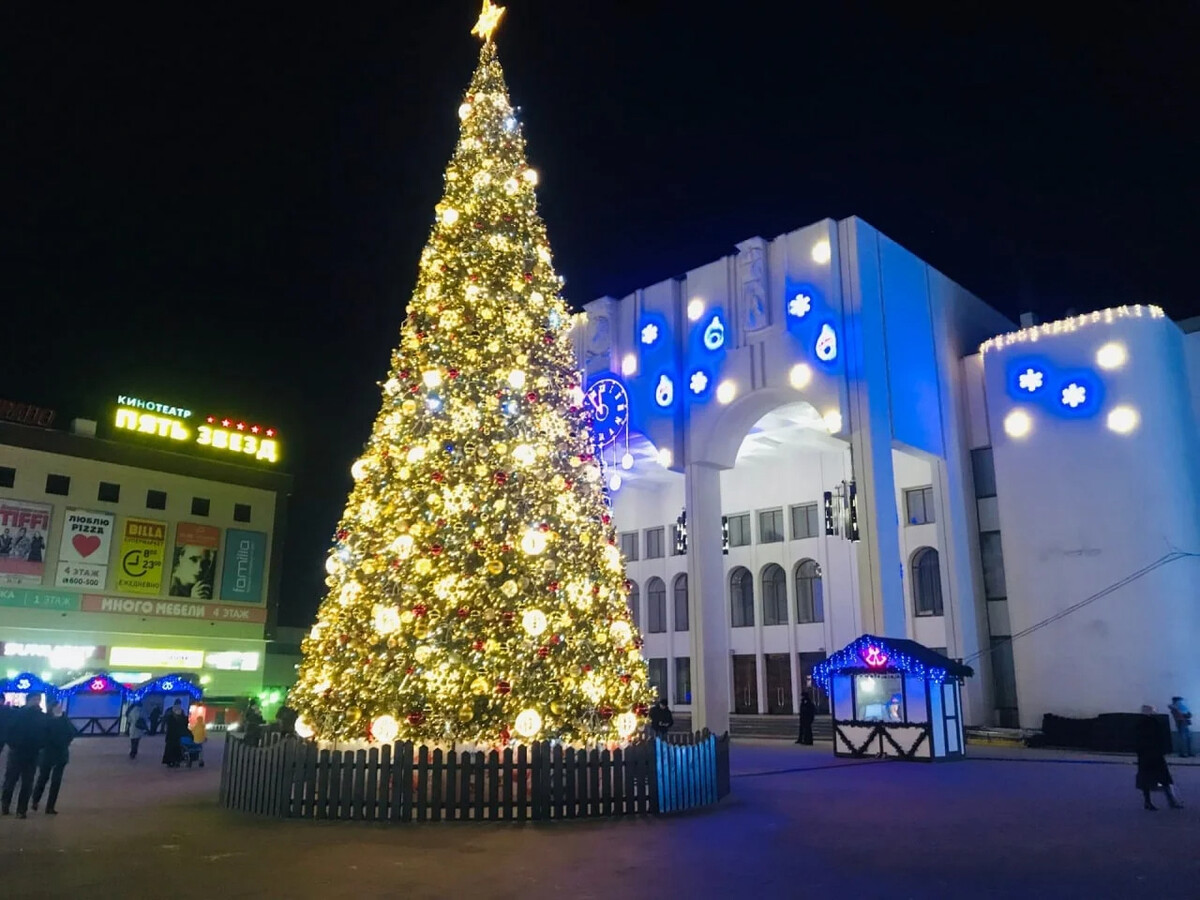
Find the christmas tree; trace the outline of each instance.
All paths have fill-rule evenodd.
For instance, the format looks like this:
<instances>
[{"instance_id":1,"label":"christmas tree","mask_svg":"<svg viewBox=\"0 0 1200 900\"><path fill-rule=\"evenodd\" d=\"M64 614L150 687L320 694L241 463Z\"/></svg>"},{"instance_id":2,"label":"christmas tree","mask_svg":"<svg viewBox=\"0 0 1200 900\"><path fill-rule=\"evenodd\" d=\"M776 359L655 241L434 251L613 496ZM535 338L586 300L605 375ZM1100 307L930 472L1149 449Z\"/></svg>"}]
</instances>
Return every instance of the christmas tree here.
<instances>
[{"instance_id":1,"label":"christmas tree","mask_svg":"<svg viewBox=\"0 0 1200 900\"><path fill-rule=\"evenodd\" d=\"M627 606L624 569L605 499L570 332L572 326L534 195L538 174L526 164L524 144L491 35L503 10L487 1L474 33L484 39L479 63L460 108L461 129L401 335L383 391L383 403L364 453L352 466L354 485L326 565L328 587L289 701L299 714L298 733L328 740L415 740L438 744L501 745L516 740L554 739L575 744L620 741L636 733L650 698L646 669Z\"/></svg>"}]
</instances>

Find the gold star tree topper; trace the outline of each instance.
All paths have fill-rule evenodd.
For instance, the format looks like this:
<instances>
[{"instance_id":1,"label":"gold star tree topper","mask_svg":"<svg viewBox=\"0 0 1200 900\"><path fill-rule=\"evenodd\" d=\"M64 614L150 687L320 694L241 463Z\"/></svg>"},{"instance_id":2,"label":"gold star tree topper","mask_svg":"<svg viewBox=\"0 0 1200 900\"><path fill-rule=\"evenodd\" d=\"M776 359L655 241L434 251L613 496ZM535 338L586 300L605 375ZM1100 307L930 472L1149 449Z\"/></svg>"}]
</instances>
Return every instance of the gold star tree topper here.
<instances>
[{"instance_id":1,"label":"gold star tree topper","mask_svg":"<svg viewBox=\"0 0 1200 900\"><path fill-rule=\"evenodd\" d=\"M471 33L479 36L486 43L491 42L493 33L498 26L500 19L505 11L504 7L496 6L489 0L483 0L483 4L481 14Z\"/></svg>"}]
</instances>

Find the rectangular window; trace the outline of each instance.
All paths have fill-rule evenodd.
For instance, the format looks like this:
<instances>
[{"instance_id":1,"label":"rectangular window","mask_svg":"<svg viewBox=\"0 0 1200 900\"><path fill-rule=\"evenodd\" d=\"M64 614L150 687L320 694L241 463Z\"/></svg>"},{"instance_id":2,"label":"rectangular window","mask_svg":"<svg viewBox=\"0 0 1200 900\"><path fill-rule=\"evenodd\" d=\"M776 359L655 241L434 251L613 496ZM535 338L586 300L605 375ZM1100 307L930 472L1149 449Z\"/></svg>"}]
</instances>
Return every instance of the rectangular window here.
<instances>
[{"instance_id":1,"label":"rectangular window","mask_svg":"<svg viewBox=\"0 0 1200 900\"><path fill-rule=\"evenodd\" d=\"M639 557L638 553L639 545L637 532L628 532L619 534L619 543L622 554L626 562L638 561Z\"/></svg>"},{"instance_id":2,"label":"rectangular window","mask_svg":"<svg viewBox=\"0 0 1200 900\"><path fill-rule=\"evenodd\" d=\"M97 499L102 502L115 503L119 502L121 488L119 484L110 483L101 481L99 484Z\"/></svg>"},{"instance_id":3,"label":"rectangular window","mask_svg":"<svg viewBox=\"0 0 1200 900\"><path fill-rule=\"evenodd\" d=\"M764 510L759 512L759 543L765 543L781 542L785 539L784 528L783 509Z\"/></svg>"},{"instance_id":4,"label":"rectangular window","mask_svg":"<svg viewBox=\"0 0 1200 900\"><path fill-rule=\"evenodd\" d=\"M908 489L904 491L905 505L908 525L914 525L935 523L933 492L931 485L923 488Z\"/></svg>"},{"instance_id":5,"label":"rectangular window","mask_svg":"<svg viewBox=\"0 0 1200 900\"><path fill-rule=\"evenodd\" d=\"M790 511L792 533L792 540L818 537L820 535L819 512L817 502L791 506Z\"/></svg>"},{"instance_id":6,"label":"rectangular window","mask_svg":"<svg viewBox=\"0 0 1200 900\"><path fill-rule=\"evenodd\" d=\"M673 589L674 593L674 631L679 632L688 632L690 624L688 586L687 574L681 574L675 578Z\"/></svg>"},{"instance_id":7,"label":"rectangular window","mask_svg":"<svg viewBox=\"0 0 1200 900\"><path fill-rule=\"evenodd\" d=\"M5 466L0 468L0 487L11 488L15 485L15 476L16 472L15 468Z\"/></svg>"},{"instance_id":8,"label":"rectangular window","mask_svg":"<svg viewBox=\"0 0 1200 900\"><path fill-rule=\"evenodd\" d=\"M147 509L155 509L162 510L166 508L167 495L166 492L151 489L147 491L146 502Z\"/></svg>"},{"instance_id":9,"label":"rectangular window","mask_svg":"<svg viewBox=\"0 0 1200 900\"><path fill-rule=\"evenodd\" d=\"M646 559L656 559L664 557L664 537L665 529L661 526L656 528L646 529L645 533L646 543Z\"/></svg>"},{"instance_id":10,"label":"rectangular window","mask_svg":"<svg viewBox=\"0 0 1200 900\"><path fill-rule=\"evenodd\" d=\"M251 522L251 506L248 504L243 504L235 503L234 508L234 513L233 517L235 521L240 522L247 523Z\"/></svg>"},{"instance_id":11,"label":"rectangular window","mask_svg":"<svg viewBox=\"0 0 1200 900\"><path fill-rule=\"evenodd\" d=\"M976 498L979 499L997 496L992 447L971 450L971 456Z\"/></svg>"},{"instance_id":12,"label":"rectangular window","mask_svg":"<svg viewBox=\"0 0 1200 900\"><path fill-rule=\"evenodd\" d=\"M674 703L691 705L691 682L690 657L675 657L675 690Z\"/></svg>"},{"instance_id":13,"label":"rectangular window","mask_svg":"<svg viewBox=\"0 0 1200 900\"><path fill-rule=\"evenodd\" d=\"M728 532L728 546L733 547L749 546L752 542L750 513L732 515L727 518Z\"/></svg>"},{"instance_id":14,"label":"rectangular window","mask_svg":"<svg viewBox=\"0 0 1200 900\"><path fill-rule=\"evenodd\" d=\"M980 532L981 559L985 588L985 597L990 600L1007 599L1006 581L1000 531Z\"/></svg>"},{"instance_id":15,"label":"rectangular window","mask_svg":"<svg viewBox=\"0 0 1200 900\"><path fill-rule=\"evenodd\" d=\"M69 494L71 480L69 476L54 474L49 474L46 479L45 490L46 494L52 494L65 496Z\"/></svg>"},{"instance_id":16,"label":"rectangular window","mask_svg":"<svg viewBox=\"0 0 1200 900\"><path fill-rule=\"evenodd\" d=\"M649 681L656 698L664 698L668 696L668 662L666 658L650 658L648 662L648 670Z\"/></svg>"},{"instance_id":17,"label":"rectangular window","mask_svg":"<svg viewBox=\"0 0 1200 900\"><path fill-rule=\"evenodd\" d=\"M206 498L193 497L191 507L191 515L201 517L208 517L210 510L210 500Z\"/></svg>"}]
</instances>

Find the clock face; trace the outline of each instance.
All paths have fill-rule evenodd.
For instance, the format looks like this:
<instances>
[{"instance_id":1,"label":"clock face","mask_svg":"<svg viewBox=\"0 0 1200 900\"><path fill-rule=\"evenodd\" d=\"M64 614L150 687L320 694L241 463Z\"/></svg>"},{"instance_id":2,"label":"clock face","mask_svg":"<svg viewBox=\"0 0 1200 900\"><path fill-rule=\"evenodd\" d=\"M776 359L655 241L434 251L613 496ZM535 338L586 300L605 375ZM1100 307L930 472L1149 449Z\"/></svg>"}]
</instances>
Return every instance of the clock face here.
<instances>
[{"instance_id":1,"label":"clock face","mask_svg":"<svg viewBox=\"0 0 1200 900\"><path fill-rule=\"evenodd\" d=\"M627 427L629 418L629 398L624 386L613 378L603 378L596 381L589 389L586 396L594 411L593 422L593 430L598 446L603 447L612 443L621 431Z\"/></svg>"}]
</instances>

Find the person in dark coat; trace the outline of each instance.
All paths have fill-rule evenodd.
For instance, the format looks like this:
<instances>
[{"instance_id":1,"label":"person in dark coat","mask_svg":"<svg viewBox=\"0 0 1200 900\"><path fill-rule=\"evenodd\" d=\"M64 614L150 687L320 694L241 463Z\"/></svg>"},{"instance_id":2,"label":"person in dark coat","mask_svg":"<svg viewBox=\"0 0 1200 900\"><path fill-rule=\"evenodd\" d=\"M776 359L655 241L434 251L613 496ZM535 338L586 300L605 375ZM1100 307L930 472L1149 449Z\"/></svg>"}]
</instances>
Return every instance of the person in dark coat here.
<instances>
[{"instance_id":1,"label":"person in dark coat","mask_svg":"<svg viewBox=\"0 0 1200 900\"><path fill-rule=\"evenodd\" d=\"M796 743L810 746L814 743L812 727L816 712L815 706L808 691L802 693L799 716L799 735Z\"/></svg>"},{"instance_id":2,"label":"person in dark coat","mask_svg":"<svg viewBox=\"0 0 1200 900\"><path fill-rule=\"evenodd\" d=\"M665 738L673 724L673 716L668 706L668 702L665 697L659 699L658 703L653 707L650 713L650 718L651 726L657 736Z\"/></svg>"},{"instance_id":3,"label":"person in dark coat","mask_svg":"<svg viewBox=\"0 0 1200 900\"><path fill-rule=\"evenodd\" d=\"M249 703L245 714L244 725L245 742L249 746L257 746L261 742L263 728L265 721L257 700L252 699Z\"/></svg>"},{"instance_id":4,"label":"person in dark coat","mask_svg":"<svg viewBox=\"0 0 1200 900\"><path fill-rule=\"evenodd\" d=\"M45 740L45 715L41 708L42 694L32 692L26 696L26 705L12 717L6 739L9 754L0 799L0 814L9 815L13 794L19 781L20 785L17 803L17 818L25 818L37 768L38 757Z\"/></svg>"},{"instance_id":5,"label":"person in dark coat","mask_svg":"<svg viewBox=\"0 0 1200 900\"><path fill-rule=\"evenodd\" d=\"M148 718L150 727L149 734L153 735L157 734L160 721L162 717L162 711L160 706L156 705L151 710Z\"/></svg>"},{"instance_id":6,"label":"person in dark coat","mask_svg":"<svg viewBox=\"0 0 1200 900\"><path fill-rule=\"evenodd\" d=\"M44 813L52 815L57 814L56 805L64 770L69 761L69 746L75 737L76 731L70 720L63 715L64 711L63 705L58 701L52 701L49 705L48 718L45 724L45 743L41 752L38 777L32 795L32 807L36 812L48 781L49 792Z\"/></svg>"},{"instance_id":7,"label":"person in dark coat","mask_svg":"<svg viewBox=\"0 0 1200 900\"><path fill-rule=\"evenodd\" d=\"M182 741L183 736L188 733L188 723L180 700L176 700L163 719L164 743L164 752L162 762L169 767L178 767L183 760Z\"/></svg>"},{"instance_id":8,"label":"person in dark coat","mask_svg":"<svg viewBox=\"0 0 1200 900\"><path fill-rule=\"evenodd\" d=\"M0 755L2 755L11 721L16 712L15 708L11 707L6 703L0 703Z\"/></svg>"},{"instance_id":9,"label":"person in dark coat","mask_svg":"<svg viewBox=\"0 0 1200 900\"><path fill-rule=\"evenodd\" d=\"M1182 808L1172 790L1173 781L1165 759L1166 744L1169 744L1169 730L1165 735L1153 706L1146 705L1141 708L1142 715L1136 729L1137 771L1135 785L1144 795L1144 809L1152 811L1158 809L1151 802L1150 791L1161 786L1172 808Z\"/></svg>"}]
</instances>

